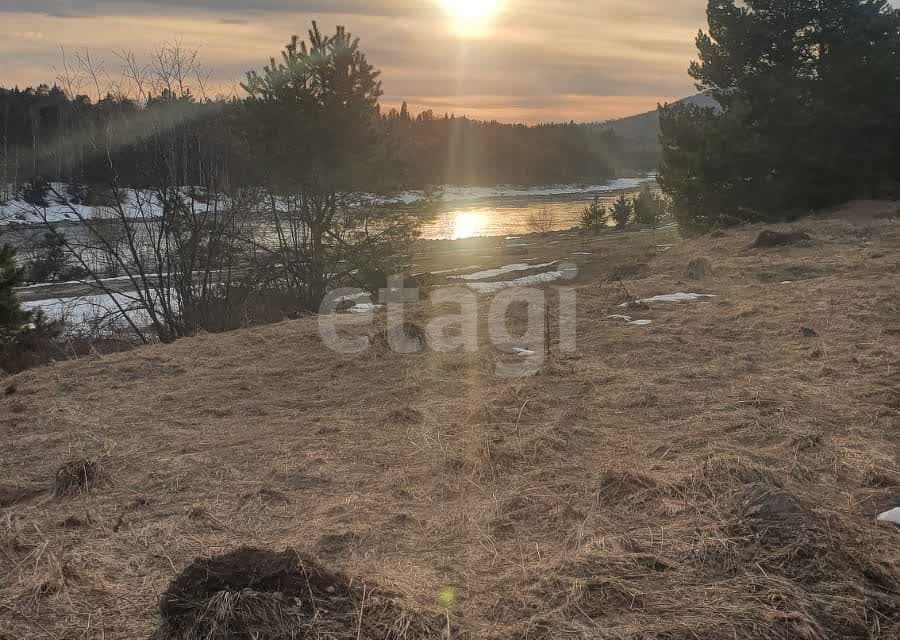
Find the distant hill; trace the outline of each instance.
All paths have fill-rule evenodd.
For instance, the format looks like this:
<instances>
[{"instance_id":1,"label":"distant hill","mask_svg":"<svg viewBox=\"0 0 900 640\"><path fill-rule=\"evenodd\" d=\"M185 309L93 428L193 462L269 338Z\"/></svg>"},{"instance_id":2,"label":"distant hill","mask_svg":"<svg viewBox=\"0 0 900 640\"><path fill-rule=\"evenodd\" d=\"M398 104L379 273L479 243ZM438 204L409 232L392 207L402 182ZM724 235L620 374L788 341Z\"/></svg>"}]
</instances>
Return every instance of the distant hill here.
<instances>
[{"instance_id":1,"label":"distant hill","mask_svg":"<svg viewBox=\"0 0 900 640\"><path fill-rule=\"evenodd\" d=\"M659 151L658 135L659 131L659 119L658 114L655 110L649 112L620 119L596 124L598 128L612 131L621 139L623 148L628 153L641 158L644 164L653 158L652 162L655 166L655 158ZM712 98L702 94L697 94L677 102L696 105L702 107L717 107L718 103Z\"/></svg>"}]
</instances>

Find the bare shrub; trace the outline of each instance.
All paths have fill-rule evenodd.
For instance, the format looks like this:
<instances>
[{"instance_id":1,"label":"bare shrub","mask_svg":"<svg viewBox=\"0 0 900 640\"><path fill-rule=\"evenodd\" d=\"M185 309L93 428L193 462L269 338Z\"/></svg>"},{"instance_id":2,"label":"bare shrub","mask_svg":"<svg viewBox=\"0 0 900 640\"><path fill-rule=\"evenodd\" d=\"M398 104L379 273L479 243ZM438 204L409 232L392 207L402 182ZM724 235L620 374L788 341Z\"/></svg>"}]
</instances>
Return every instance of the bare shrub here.
<instances>
[{"instance_id":1,"label":"bare shrub","mask_svg":"<svg viewBox=\"0 0 900 640\"><path fill-rule=\"evenodd\" d=\"M527 226L530 232L543 234L548 233L554 230L556 225L556 213L546 207L539 210L531 212L528 217Z\"/></svg>"}]
</instances>

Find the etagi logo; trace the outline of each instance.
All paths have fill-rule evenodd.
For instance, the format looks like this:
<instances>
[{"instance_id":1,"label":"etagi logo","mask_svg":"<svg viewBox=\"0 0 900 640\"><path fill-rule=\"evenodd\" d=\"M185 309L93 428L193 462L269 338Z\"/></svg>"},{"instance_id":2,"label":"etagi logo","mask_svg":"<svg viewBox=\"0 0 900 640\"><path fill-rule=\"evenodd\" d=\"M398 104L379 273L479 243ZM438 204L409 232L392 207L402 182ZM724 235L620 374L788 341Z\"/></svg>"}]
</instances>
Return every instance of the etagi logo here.
<instances>
[{"instance_id":1,"label":"etagi logo","mask_svg":"<svg viewBox=\"0 0 900 640\"><path fill-rule=\"evenodd\" d=\"M499 351L514 356L512 363L498 361L496 372L500 377L519 377L539 370L554 347L561 354L570 354L576 351L577 308L575 287L556 284L550 287L526 286L532 283L566 282L574 280L578 272L577 265L563 263L554 271L512 281L481 283L465 286L443 286L432 289L424 301L420 288L405 286L403 275L389 278L387 287L379 291L377 305L371 302L371 295L362 289L344 288L331 291L321 306L319 318L319 333L324 344L333 351L343 354L364 354L374 347L372 337L360 334L359 327L373 325L377 308L384 308L387 328L383 335L388 349L399 354L411 354L429 350L440 353L477 353L484 337ZM426 302L431 313L425 328L407 322L408 305ZM349 313L338 313L338 308L350 302L356 303Z\"/></svg>"}]
</instances>

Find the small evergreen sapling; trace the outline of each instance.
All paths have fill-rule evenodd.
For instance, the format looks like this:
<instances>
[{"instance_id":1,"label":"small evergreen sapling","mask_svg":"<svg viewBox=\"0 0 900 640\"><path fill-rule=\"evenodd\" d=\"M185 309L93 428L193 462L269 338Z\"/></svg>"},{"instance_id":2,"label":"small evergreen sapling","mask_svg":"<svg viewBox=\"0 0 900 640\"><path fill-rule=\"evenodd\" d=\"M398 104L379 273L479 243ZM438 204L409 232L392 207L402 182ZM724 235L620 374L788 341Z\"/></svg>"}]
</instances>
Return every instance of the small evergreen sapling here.
<instances>
[{"instance_id":1,"label":"small evergreen sapling","mask_svg":"<svg viewBox=\"0 0 900 640\"><path fill-rule=\"evenodd\" d=\"M634 212L634 208L632 202L628 200L626 196L622 193L616 200L613 206L612 212L612 216L617 228L621 230L627 227L631 220Z\"/></svg>"}]
</instances>

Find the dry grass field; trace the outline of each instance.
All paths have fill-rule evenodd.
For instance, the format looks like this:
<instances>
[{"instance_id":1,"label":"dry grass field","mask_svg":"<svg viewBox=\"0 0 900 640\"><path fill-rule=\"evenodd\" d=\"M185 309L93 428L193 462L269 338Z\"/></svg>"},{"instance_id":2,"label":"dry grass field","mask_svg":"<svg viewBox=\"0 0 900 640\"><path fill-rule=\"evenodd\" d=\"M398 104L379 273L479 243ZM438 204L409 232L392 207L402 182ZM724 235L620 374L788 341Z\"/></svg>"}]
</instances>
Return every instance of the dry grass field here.
<instances>
[{"instance_id":1,"label":"dry grass field","mask_svg":"<svg viewBox=\"0 0 900 640\"><path fill-rule=\"evenodd\" d=\"M336 355L321 345L315 317L53 365L0 381L0 635L1 639L274 638L659 639L888 639L900 637L900 528L876 525L875 514L900 504L900 240L895 203L862 203L774 229L807 231L812 241L766 249L749 248L762 226L731 229L657 249L660 238L640 232L591 246L579 259L577 352L555 353L537 374L514 378L496 376L497 364L517 359L492 347L484 334L478 353L398 355L379 347L362 356ZM246 572L290 573L296 563L309 570L289 599L269 599L264 613L252 608L264 582L204 611L232 612L217 634L160 626L160 594L196 558L226 554L245 547L285 553L277 556L248 551L236 554ZM653 324L639 327L608 319L624 301L680 291L716 296L689 303L655 303L626 312ZM423 303L410 312L419 325L438 311ZM206 565L193 566L200 576L218 575ZM237 628L237 613L257 634Z\"/></svg>"}]
</instances>

